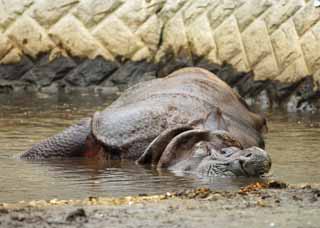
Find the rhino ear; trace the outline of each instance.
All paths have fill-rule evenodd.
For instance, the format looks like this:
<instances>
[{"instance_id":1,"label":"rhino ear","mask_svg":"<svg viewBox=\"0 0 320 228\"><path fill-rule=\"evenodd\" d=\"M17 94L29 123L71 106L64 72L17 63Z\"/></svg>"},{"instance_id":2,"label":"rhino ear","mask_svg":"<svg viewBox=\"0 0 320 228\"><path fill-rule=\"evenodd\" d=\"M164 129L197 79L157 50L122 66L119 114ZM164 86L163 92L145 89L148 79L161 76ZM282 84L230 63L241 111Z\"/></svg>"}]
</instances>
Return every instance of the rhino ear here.
<instances>
[{"instance_id":1,"label":"rhino ear","mask_svg":"<svg viewBox=\"0 0 320 228\"><path fill-rule=\"evenodd\" d=\"M193 129L192 127L188 126L180 126L174 128L168 129L164 131L157 137L153 140L144 152L136 162L141 165L146 164L151 164L156 165L165 149L172 139L183 132Z\"/></svg>"},{"instance_id":2,"label":"rhino ear","mask_svg":"<svg viewBox=\"0 0 320 228\"><path fill-rule=\"evenodd\" d=\"M224 119L222 111L218 108L215 109L217 110L208 113L204 120L204 127L205 129L213 131L220 130L228 131L227 124L226 120Z\"/></svg>"},{"instance_id":3,"label":"rhino ear","mask_svg":"<svg viewBox=\"0 0 320 228\"><path fill-rule=\"evenodd\" d=\"M165 168L174 165L180 161L185 160L191 157L193 152L193 148L195 144L201 141L209 141L210 139L210 132L209 130L201 129L194 129L182 133L173 138L169 144L166 147L164 151L161 156L157 165L157 168Z\"/></svg>"}]
</instances>

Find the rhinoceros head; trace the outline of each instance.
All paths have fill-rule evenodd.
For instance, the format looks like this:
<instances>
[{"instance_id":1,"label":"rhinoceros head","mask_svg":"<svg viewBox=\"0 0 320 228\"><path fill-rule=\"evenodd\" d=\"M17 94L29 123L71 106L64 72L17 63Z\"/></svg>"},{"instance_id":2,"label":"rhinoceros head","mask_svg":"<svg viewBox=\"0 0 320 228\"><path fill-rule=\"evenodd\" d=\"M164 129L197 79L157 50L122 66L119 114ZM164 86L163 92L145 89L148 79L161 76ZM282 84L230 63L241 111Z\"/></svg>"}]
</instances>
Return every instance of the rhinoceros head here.
<instances>
[{"instance_id":1,"label":"rhinoceros head","mask_svg":"<svg viewBox=\"0 0 320 228\"><path fill-rule=\"evenodd\" d=\"M191 172L211 176L239 176L258 177L268 172L271 167L271 159L266 151L258 147L243 148L239 142L231 136L229 132L223 131L212 131L201 129L191 129L178 134L179 130L175 129L166 132L155 139L140 158L137 163L144 164L152 164L157 166L157 168L167 168L176 171ZM163 141L164 138L168 139L170 138L170 142L166 145ZM172 137L168 137L172 132L176 132Z\"/></svg>"},{"instance_id":2,"label":"rhinoceros head","mask_svg":"<svg viewBox=\"0 0 320 228\"><path fill-rule=\"evenodd\" d=\"M202 156L199 163L195 166L193 166L195 172L203 175L212 176L238 176L257 177L261 176L269 171L271 167L271 161L270 157L265 150L258 147L252 147L245 149L241 149L234 147L225 148L219 151L205 147L208 151L208 155ZM185 170L187 167L181 162L180 162L171 168L177 170ZM190 157L192 158L188 161L190 163L194 158ZM195 158L197 155L196 151L194 154Z\"/></svg>"}]
</instances>

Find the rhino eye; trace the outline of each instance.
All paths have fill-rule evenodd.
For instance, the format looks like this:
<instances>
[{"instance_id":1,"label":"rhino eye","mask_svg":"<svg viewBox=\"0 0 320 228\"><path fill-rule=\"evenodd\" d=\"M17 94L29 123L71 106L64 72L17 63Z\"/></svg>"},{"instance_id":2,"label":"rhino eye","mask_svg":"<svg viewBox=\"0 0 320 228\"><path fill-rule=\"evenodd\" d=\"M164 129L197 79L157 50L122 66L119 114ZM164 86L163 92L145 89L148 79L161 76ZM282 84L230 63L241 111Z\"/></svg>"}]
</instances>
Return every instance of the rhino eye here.
<instances>
[{"instance_id":1,"label":"rhino eye","mask_svg":"<svg viewBox=\"0 0 320 228\"><path fill-rule=\"evenodd\" d=\"M248 158L252 156L252 153L249 153L245 155L245 157L249 157Z\"/></svg>"}]
</instances>

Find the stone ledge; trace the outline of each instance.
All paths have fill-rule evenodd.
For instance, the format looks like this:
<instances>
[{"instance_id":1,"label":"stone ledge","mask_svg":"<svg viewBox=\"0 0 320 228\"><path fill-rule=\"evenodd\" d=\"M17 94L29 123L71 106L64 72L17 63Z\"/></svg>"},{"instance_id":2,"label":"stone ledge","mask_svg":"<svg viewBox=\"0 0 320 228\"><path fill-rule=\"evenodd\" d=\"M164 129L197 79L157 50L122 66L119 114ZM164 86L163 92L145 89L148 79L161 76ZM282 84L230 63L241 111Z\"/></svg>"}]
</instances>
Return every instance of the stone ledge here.
<instances>
[{"instance_id":1,"label":"stone ledge","mask_svg":"<svg viewBox=\"0 0 320 228\"><path fill-rule=\"evenodd\" d=\"M50 60L49 55L42 55L35 59L25 56L23 56L21 61L15 64L10 64L0 65L0 74L2 77L0 80L0 93L6 93L26 91L39 91L45 93L52 93L75 91L91 90L96 93L108 94L118 92L139 82L165 76L178 69L191 66L204 68L214 73L232 87L252 105L256 105L261 108L276 108L281 107L290 111L314 111L320 108L320 91L314 87L315 82L314 78L310 76L300 78L293 82L286 83L275 80L256 80L254 71L246 72L239 71L230 64L226 63L218 64L213 64L197 56L193 56L192 59L182 58L176 58L174 54L167 53L166 58L162 58L159 62L143 61L126 61L121 63L113 61L108 61L101 57L93 59L88 59L64 57L60 57ZM298 70L290 69L294 72Z\"/></svg>"},{"instance_id":2,"label":"stone ledge","mask_svg":"<svg viewBox=\"0 0 320 228\"><path fill-rule=\"evenodd\" d=\"M59 0L55 1L45 0L2 0L0 4L0 63L4 64L21 62L25 61L25 56L36 62L43 53L49 54L51 60L62 56L73 58L94 59L100 56L107 61L114 61L121 65L128 61L150 61L156 63L173 51L174 57L188 61L196 56L213 64L220 64L224 62L231 64L239 71L253 71L256 80L262 80L272 79L284 82L295 82L308 75L318 75L320 62L319 39L320 7L316 8L312 0L308 1L300 0L265 0L261 1L253 0L203 0L199 1L185 0L176 1L166 0L114 0L106 2L102 0ZM0 79L8 78L8 72L0 75ZM319 77L315 77L315 82L319 82Z\"/></svg>"}]
</instances>

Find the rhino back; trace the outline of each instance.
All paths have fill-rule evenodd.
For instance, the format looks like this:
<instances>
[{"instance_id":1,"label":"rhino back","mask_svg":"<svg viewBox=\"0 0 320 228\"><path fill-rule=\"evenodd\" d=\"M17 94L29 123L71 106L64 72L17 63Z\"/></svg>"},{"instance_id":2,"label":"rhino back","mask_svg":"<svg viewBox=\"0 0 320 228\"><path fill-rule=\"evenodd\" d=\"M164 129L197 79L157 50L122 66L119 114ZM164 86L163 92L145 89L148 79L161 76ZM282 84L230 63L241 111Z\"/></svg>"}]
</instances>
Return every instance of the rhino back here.
<instances>
[{"instance_id":1,"label":"rhino back","mask_svg":"<svg viewBox=\"0 0 320 228\"><path fill-rule=\"evenodd\" d=\"M168 77L140 83L130 88L120 96L117 100L98 115L93 121L95 126L93 132L97 139L112 148L120 149L126 157L134 159L140 156L151 141L167 128L185 124L189 122L203 118L210 112L215 111L219 108L227 120L231 134L242 142L244 146L260 145L262 138L260 132L264 122L263 118L249 110L247 106L242 102L240 97L226 84L213 74L205 70L197 68L187 68L173 73Z\"/></svg>"},{"instance_id":2,"label":"rhino back","mask_svg":"<svg viewBox=\"0 0 320 228\"><path fill-rule=\"evenodd\" d=\"M196 100L192 97L186 95L182 100L181 95L164 94L152 95L149 99L139 101L135 103L130 104L119 107L111 107L107 108L97 116L94 119L95 122L93 132L96 138L107 146L113 148L117 148L122 151L124 157L132 159L139 157L153 139L166 129L190 123L191 121L200 119L205 117L209 110L213 108L207 104L203 104L201 100Z\"/></svg>"},{"instance_id":3,"label":"rhino back","mask_svg":"<svg viewBox=\"0 0 320 228\"><path fill-rule=\"evenodd\" d=\"M120 96L118 100L112 104L112 107L118 107L123 106L143 100L149 99L150 96L162 94L174 94L181 95L181 101L184 99L182 95L193 97L211 105L220 108L222 112L226 113L231 116L235 116L240 121L260 131L265 123L264 118L252 112L239 95L234 92L228 85L212 73L206 70L198 68L185 68L180 70L179 70L164 78L154 80L140 83L130 88Z\"/></svg>"}]
</instances>

